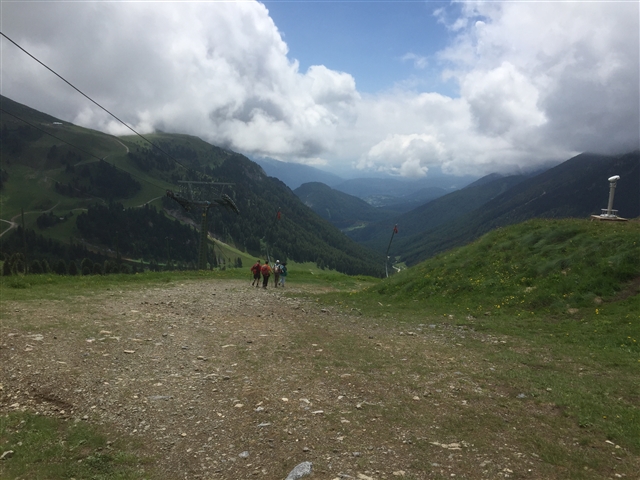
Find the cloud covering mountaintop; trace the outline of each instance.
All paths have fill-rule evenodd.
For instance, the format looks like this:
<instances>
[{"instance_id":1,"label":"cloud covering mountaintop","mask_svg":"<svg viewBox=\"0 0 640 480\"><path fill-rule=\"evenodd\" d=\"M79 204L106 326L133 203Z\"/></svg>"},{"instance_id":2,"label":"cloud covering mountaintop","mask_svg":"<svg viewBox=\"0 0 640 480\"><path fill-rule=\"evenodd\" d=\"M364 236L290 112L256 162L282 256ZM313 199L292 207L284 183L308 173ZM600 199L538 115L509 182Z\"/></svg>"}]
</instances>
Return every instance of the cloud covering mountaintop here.
<instances>
[{"instance_id":1,"label":"cloud covering mountaintop","mask_svg":"<svg viewBox=\"0 0 640 480\"><path fill-rule=\"evenodd\" d=\"M418 178L435 168L454 174L481 174L533 168L549 160L561 160L583 151L614 153L640 148L639 9L638 2L472 2L453 5L425 4L450 32L450 43L428 62L415 61L417 75L427 67L455 83L457 95L422 90L400 83L375 93L358 92L356 77L317 64L302 72L264 4L250 2L67 2L2 2L2 32L101 104L141 132L159 130L196 135L212 143L245 153L337 169L346 165ZM129 134L127 129L78 94L7 41L2 39L2 95L74 123L116 134Z\"/></svg>"}]
</instances>

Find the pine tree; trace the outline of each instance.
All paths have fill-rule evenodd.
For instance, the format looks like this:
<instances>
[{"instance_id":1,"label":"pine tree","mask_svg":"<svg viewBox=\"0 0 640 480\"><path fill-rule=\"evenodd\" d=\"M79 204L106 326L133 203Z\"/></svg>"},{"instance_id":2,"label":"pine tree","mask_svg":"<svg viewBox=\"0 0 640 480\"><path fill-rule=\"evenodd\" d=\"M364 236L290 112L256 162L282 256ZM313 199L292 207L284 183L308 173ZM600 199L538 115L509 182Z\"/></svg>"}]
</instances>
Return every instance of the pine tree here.
<instances>
[{"instance_id":1,"label":"pine tree","mask_svg":"<svg viewBox=\"0 0 640 480\"><path fill-rule=\"evenodd\" d=\"M67 270L67 266L64 260L60 259L55 265L53 270L55 271L53 272L59 275L67 275L68 271Z\"/></svg>"},{"instance_id":2,"label":"pine tree","mask_svg":"<svg viewBox=\"0 0 640 480\"><path fill-rule=\"evenodd\" d=\"M36 259L31 262L30 269L29 269L32 274L42 274L43 272L41 262Z\"/></svg>"},{"instance_id":3,"label":"pine tree","mask_svg":"<svg viewBox=\"0 0 640 480\"><path fill-rule=\"evenodd\" d=\"M69 275L75 276L79 274L80 273L77 265L75 261L72 260L69 264L69 266L68 271Z\"/></svg>"}]
</instances>

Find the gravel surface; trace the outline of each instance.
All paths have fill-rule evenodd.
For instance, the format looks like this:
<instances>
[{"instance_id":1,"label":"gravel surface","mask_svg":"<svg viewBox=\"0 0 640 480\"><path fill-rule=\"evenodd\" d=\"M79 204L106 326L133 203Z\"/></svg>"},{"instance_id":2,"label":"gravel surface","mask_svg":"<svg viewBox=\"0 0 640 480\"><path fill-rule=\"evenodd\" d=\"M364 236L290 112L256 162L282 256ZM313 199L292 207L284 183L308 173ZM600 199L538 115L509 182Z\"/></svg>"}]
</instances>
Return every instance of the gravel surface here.
<instances>
[{"instance_id":1,"label":"gravel surface","mask_svg":"<svg viewBox=\"0 0 640 480\"><path fill-rule=\"evenodd\" d=\"M209 280L142 287L130 291L108 290L57 301L5 302L0 341L1 384L0 414L20 409L103 426L113 439L135 440L150 461L149 475L159 479L285 479L299 464L310 461L314 468L309 478L335 479L452 478L562 478L567 473L545 464L535 452L522 451L523 429L563 441L578 431L560 431L536 419L560 415L549 403L531 401L520 393L487 381L481 386L475 383L479 371L490 373L495 368L461 346L471 339L505 348L505 340L459 328L426 324L404 332L400 323L384 327L351 311L318 305L308 297L309 286L262 290L242 281ZM485 432L474 431L473 424L459 420L485 414L498 422ZM625 462L637 463L637 458L627 458Z\"/></svg>"},{"instance_id":2,"label":"gravel surface","mask_svg":"<svg viewBox=\"0 0 640 480\"><path fill-rule=\"evenodd\" d=\"M349 317L289 296L301 290L294 288L262 290L242 281L194 282L126 291L113 290L55 302L24 302L5 306L11 317L4 319L1 337L0 361L3 366L1 411L26 410L108 426L114 438L127 435L143 441L144 450L158 467L154 474L161 478L285 478L298 463L312 461L316 478L354 478L394 473L385 454L384 462L371 462L365 453L350 450L348 445L357 444L357 450L370 451L387 443L371 437L364 429L348 429L350 412L362 410L369 391L350 379L349 368L318 370L317 360L324 355L320 343L305 344L303 330L309 326L325 332L344 328Z\"/></svg>"}]
</instances>

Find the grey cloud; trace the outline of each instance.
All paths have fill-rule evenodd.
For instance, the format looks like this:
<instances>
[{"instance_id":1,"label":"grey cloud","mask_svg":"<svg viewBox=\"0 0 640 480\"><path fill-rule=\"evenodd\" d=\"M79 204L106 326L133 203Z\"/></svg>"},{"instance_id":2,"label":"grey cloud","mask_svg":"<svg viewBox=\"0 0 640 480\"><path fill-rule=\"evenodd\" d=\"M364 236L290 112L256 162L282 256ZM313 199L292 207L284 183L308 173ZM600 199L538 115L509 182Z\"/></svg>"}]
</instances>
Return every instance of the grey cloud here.
<instances>
[{"instance_id":1,"label":"grey cloud","mask_svg":"<svg viewBox=\"0 0 640 480\"><path fill-rule=\"evenodd\" d=\"M589 71L578 72L570 69L558 79L557 86L544 100L544 108L550 120L544 129L544 136L553 142L565 144L570 150L604 153L615 153L639 148L640 136L640 95L638 69L630 65L618 74L615 82L602 83ZM636 88L626 88L634 84Z\"/></svg>"},{"instance_id":2,"label":"grey cloud","mask_svg":"<svg viewBox=\"0 0 640 480\"><path fill-rule=\"evenodd\" d=\"M247 99L239 105L226 104L211 110L209 114L209 119L215 124L219 124L231 120L237 120L245 123L249 123L254 120L257 115L263 115L275 121L281 122L287 120L286 116L282 108L276 103L270 100L254 96Z\"/></svg>"}]
</instances>

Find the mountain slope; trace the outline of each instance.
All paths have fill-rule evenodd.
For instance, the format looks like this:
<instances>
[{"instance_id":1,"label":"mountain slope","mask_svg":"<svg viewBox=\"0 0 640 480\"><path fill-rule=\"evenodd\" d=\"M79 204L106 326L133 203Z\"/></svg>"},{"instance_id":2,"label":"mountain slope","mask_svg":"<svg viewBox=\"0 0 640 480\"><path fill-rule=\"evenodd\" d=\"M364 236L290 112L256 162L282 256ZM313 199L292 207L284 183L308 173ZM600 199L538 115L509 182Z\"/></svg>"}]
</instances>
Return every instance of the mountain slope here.
<instances>
[{"instance_id":1,"label":"mountain slope","mask_svg":"<svg viewBox=\"0 0 640 480\"><path fill-rule=\"evenodd\" d=\"M354 242L303 204L287 186L276 178L266 176L259 166L240 154L231 153L230 157L222 165L207 171L218 181L236 183L231 195L242 213L239 217L224 209L212 209L211 214L212 231L222 238L228 236L251 251L268 249L270 254L282 259L289 258L298 261L313 261L348 274L365 273L371 275L380 275L383 263L380 255Z\"/></svg>"},{"instance_id":2,"label":"mountain slope","mask_svg":"<svg viewBox=\"0 0 640 480\"><path fill-rule=\"evenodd\" d=\"M374 207L363 200L336 190L322 183L316 182L310 182L299 186L294 192L302 202L319 215L340 229L348 229L363 223L378 221L382 217L391 216L392 212Z\"/></svg>"},{"instance_id":3,"label":"mountain slope","mask_svg":"<svg viewBox=\"0 0 640 480\"><path fill-rule=\"evenodd\" d=\"M521 176L514 176L502 177L498 175L492 174L466 187L438 198L409 212L396 217L392 222L398 225L401 234L396 241L430 230L455 219L475 209L523 181L525 177ZM363 244L380 251L387 246L392 225L391 221L376 223L362 229L349 232L350 237Z\"/></svg>"},{"instance_id":4,"label":"mountain slope","mask_svg":"<svg viewBox=\"0 0 640 480\"><path fill-rule=\"evenodd\" d=\"M613 205L622 217L634 218L640 215L640 151L620 155L608 156L589 154L581 154L535 177L527 179L476 209L432 230L401 239L394 244L393 253L400 256L409 264L414 264L446 249L464 244L495 228L518 223L533 218L565 218L570 217L587 218L592 214L599 214L607 205L609 189L608 178L613 175L620 175Z\"/></svg>"},{"instance_id":5,"label":"mountain slope","mask_svg":"<svg viewBox=\"0 0 640 480\"><path fill-rule=\"evenodd\" d=\"M11 221L24 209L26 227L34 229L47 237L68 242L82 242L82 236L75 223L74 211L85 210L96 204L109 205L117 201L126 209L150 204L173 213L181 219L191 217L190 223L199 226L201 217L199 210L188 212L164 195L167 188L179 192L181 180L226 182L234 185L224 187L240 209L240 216L223 208L210 208L209 231L217 237L257 256L276 255L282 260L313 261L345 273L380 275L383 263L381 255L355 243L304 205L281 181L266 175L261 167L240 154L210 145L196 137L160 133L147 136L156 146L151 146L138 137L115 137L63 122L2 97L2 173L1 196L3 225L11 225ZM119 248L117 230L122 227L116 223L109 227L115 234L96 246L107 251ZM36 220L45 211L71 220L50 226L50 222L40 222L40 229ZM143 242L164 245L170 242L170 233L155 232L163 238L128 239L130 243ZM169 248L149 250L147 260L166 261ZM214 200L219 192L210 192L199 200ZM275 220L280 210L280 220Z\"/></svg>"}]
</instances>

